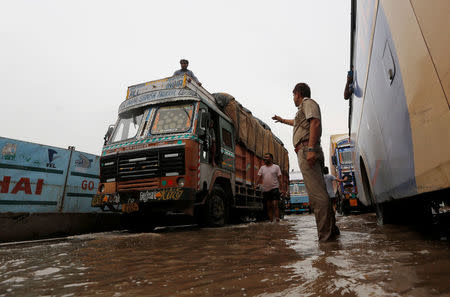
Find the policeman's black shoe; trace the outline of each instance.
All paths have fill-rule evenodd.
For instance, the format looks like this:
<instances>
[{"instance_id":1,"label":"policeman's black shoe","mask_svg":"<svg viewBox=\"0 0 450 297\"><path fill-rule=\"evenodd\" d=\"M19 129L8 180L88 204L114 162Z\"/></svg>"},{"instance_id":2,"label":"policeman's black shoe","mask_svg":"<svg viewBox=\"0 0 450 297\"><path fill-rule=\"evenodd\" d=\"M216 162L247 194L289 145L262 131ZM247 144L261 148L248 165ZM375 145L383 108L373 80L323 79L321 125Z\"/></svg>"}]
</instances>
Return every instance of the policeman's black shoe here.
<instances>
[{"instance_id":1,"label":"policeman's black shoe","mask_svg":"<svg viewBox=\"0 0 450 297\"><path fill-rule=\"evenodd\" d=\"M336 236L340 235L340 231L338 227L335 225L334 228L333 232L335 236L336 234Z\"/></svg>"}]
</instances>

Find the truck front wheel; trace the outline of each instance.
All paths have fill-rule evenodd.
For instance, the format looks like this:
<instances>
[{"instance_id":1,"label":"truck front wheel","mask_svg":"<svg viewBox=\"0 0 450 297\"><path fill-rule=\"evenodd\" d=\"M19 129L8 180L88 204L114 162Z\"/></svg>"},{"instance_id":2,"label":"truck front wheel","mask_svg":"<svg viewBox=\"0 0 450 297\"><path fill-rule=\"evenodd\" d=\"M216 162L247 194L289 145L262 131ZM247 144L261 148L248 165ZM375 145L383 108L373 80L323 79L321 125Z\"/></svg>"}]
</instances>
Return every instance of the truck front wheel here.
<instances>
[{"instance_id":1,"label":"truck front wheel","mask_svg":"<svg viewBox=\"0 0 450 297\"><path fill-rule=\"evenodd\" d=\"M214 187L213 191L210 194L207 198L205 206L205 222L207 226L211 226L215 227L222 226L226 223L227 211L227 205L225 201L225 193L222 188L218 187Z\"/></svg>"}]
</instances>

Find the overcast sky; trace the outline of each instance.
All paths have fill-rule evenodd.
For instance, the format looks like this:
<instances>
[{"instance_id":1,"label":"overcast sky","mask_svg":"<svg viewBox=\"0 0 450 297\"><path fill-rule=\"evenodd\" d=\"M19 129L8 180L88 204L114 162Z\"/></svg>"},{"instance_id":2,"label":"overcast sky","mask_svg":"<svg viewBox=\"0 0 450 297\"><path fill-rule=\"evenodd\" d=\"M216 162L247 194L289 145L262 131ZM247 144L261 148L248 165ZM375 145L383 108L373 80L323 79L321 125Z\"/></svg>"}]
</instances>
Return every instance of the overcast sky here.
<instances>
[{"instance_id":1,"label":"overcast sky","mask_svg":"<svg viewBox=\"0 0 450 297\"><path fill-rule=\"evenodd\" d=\"M190 68L209 92L227 92L269 125L274 133L283 141L289 152L291 169L299 170L292 143L292 127L274 123L271 118L275 113L285 118L293 118L296 112L291 92L297 82L308 82L312 91L312 96L321 106L323 130L322 141L327 166L330 134L347 133L348 103L342 98L349 62L350 0L240 1L161 1L0 1L0 97L0 136L66 148L71 145L84 152L100 154L107 125L116 122L118 105L125 99L127 86L170 76L179 68L179 58L188 58Z\"/></svg>"}]
</instances>

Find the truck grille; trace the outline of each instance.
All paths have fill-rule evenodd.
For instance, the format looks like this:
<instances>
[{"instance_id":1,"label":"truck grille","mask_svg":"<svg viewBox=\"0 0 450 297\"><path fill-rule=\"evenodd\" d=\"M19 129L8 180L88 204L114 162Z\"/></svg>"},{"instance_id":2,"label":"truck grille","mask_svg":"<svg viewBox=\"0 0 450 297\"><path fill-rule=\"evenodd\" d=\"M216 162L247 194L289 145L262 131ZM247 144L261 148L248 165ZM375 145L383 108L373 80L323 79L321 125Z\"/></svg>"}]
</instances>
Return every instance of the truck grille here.
<instances>
[{"instance_id":1,"label":"truck grille","mask_svg":"<svg viewBox=\"0 0 450 297\"><path fill-rule=\"evenodd\" d=\"M100 161L100 181L103 183L107 182L116 181L115 180L117 173L117 156L105 156L107 157L102 157Z\"/></svg>"},{"instance_id":2,"label":"truck grille","mask_svg":"<svg viewBox=\"0 0 450 297\"><path fill-rule=\"evenodd\" d=\"M122 181L128 181L146 179L158 177L181 175L185 175L185 160L184 147L182 148L166 148L158 150L155 149L146 151L142 151L103 157L100 163L100 174L101 182Z\"/></svg>"}]
</instances>

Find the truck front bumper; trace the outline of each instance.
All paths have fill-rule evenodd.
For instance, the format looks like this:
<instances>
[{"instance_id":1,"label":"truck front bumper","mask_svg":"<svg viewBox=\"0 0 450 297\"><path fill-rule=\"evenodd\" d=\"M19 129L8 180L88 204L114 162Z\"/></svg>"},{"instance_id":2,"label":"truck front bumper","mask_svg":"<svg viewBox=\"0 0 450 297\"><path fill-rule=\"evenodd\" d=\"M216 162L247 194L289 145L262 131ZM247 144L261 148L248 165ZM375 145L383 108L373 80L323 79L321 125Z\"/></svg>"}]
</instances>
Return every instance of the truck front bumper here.
<instances>
[{"instance_id":1,"label":"truck front bumper","mask_svg":"<svg viewBox=\"0 0 450 297\"><path fill-rule=\"evenodd\" d=\"M183 210L192 207L195 200L196 190L189 188L169 188L135 191L124 192L112 194L102 194L94 195L91 205L94 207L104 207L108 205L112 205L122 211L127 213L141 211L155 211L160 212L176 210Z\"/></svg>"}]
</instances>

